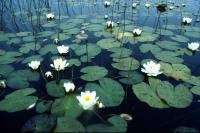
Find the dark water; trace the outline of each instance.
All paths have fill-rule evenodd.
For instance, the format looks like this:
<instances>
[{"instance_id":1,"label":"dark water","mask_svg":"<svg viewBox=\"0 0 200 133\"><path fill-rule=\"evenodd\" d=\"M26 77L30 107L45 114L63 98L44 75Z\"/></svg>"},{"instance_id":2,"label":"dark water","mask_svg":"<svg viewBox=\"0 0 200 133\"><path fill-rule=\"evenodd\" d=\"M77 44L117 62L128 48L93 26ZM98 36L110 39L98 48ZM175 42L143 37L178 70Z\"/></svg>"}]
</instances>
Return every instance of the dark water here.
<instances>
[{"instance_id":1,"label":"dark water","mask_svg":"<svg viewBox=\"0 0 200 133\"><path fill-rule=\"evenodd\" d=\"M198 0L184 1L180 1L174 0L175 5L187 4L185 8L178 8L173 11L173 15L166 17L161 17L158 21L158 12L154 6L147 10L143 5L136 11L131 8L132 3L134 0L119 1L120 4L115 4L114 8L105 9L103 6L103 0L74 0L74 2L66 0L60 0L61 4L59 5L53 0L8 0L10 1L1 0L0 5L0 25L1 31L12 33L17 33L21 31L30 31L33 35L46 30L48 30L41 25L46 23L46 19L43 18L46 11L53 12L57 17L60 13L61 16L69 16L69 18L59 20L59 19L54 20L57 24L61 24L70 19L87 15L82 21L86 23L91 21L95 16L100 17L98 16L104 17L105 14L109 13L120 14L119 17L114 17L114 21L123 21L124 16L123 14L124 4L126 3L128 7L125 14L125 18L131 21L132 24L138 26L149 26L156 29L157 22L162 26L172 24L181 26L181 14L190 14L187 16L195 18L194 14L199 13L200 7L200 3ZM165 109L155 109L150 107L146 104L137 99L132 90L132 86L128 85L122 84L124 88L127 88L127 97L119 107L108 108L100 110L99 112L105 119L108 114L116 114L127 113L134 117L132 121L128 122L128 131L152 132L155 131L171 131L180 126L186 126L200 129L199 122L200 124L199 107L200 103L198 101L199 97L195 95L191 106L184 109L177 109L173 108ZM112 59L109 52L102 50L102 52L91 61L93 62L86 63L82 63L82 65L73 69L70 69L60 76L63 78L72 78L71 74L73 70L74 72L73 82L79 87L83 87L87 82L79 78L82 74L79 72L82 67L92 65L97 65L106 67L109 72L108 76L118 80L118 71L111 66ZM34 109L30 110L13 113L0 112L0 131L10 131L8 132L20 131L23 124L32 116L37 115ZM199 76L200 74L199 60L200 56L198 51L194 56L184 56L184 63L191 69L192 75ZM47 95L45 87L46 83L44 79L40 76L40 81L31 83L31 86L37 89L36 95L45 99L50 99L54 100L54 98ZM136 48L134 46L134 57L141 62L143 59L150 58L155 59L151 53L143 54L140 52L138 46L142 43L138 43ZM0 48L9 51L14 51L19 47L12 45L14 46L5 45L4 42L0 43ZM95 37L92 32L88 32L89 37L87 41L90 43L95 43L101 39ZM159 76L160 79L167 80L174 84L174 85L182 82L180 81L175 81L174 79L163 76ZM5 95L10 93L15 89L7 88L2 92L0 99L3 99ZM41 67L43 71L47 71L50 61L43 61L43 65ZM27 66L13 63L15 70L27 68ZM169 40L169 36L161 35L155 42L162 40ZM174 34L183 35L184 31L182 30L172 30ZM60 42L64 44L73 44L72 39L68 39L68 40ZM56 28L49 28L56 33L63 32ZM53 39L50 39L41 45L51 44ZM193 22L191 26L199 27L200 23ZM199 41L199 38L190 38L190 42L195 41ZM186 42L181 44L183 47L187 46ZM45 58L50 58L52 55L45 55ZM72 51L71 56L76 58L76 56ZM147 1L152 3L160 2L155 0L156 1ZM131 47L131 44L127 43L126 47ZM37 20L31 21L36 16ZM85 39L80 44L85 44ZM146 1L142 1L141 5L145 3ZM80 25L75 26L80 29ZM73 34L70 38L75 38ZM41 42L41 40L36 40L37 42ZM148 81L146 77L144 81ZM158 30L161 27L157 26ZM95 6L94 3L98 3ZM30 55L35 53L29 53ZM36 25L32 23L37 23ZM196 17L200 17L200 15Z\"/></svg>"}]
</instances>

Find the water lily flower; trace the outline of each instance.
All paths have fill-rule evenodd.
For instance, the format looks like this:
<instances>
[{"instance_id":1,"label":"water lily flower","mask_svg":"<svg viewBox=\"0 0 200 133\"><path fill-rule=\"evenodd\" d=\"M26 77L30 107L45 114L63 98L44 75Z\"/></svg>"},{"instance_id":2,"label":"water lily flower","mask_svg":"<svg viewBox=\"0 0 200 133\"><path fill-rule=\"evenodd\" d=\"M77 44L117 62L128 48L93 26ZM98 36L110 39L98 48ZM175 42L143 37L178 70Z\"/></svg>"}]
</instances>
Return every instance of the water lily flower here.
<instances>
[{"instance_id":1,"label":"water lily flower","mask_svg":"<svg viewBox=\"0 0 200 133\"><path fill-rule=\"evenodd\" d=\"M115 23L111 21L107 21L107 28L113 28Z\"/></svg>"},{"instance_id":2,"label":"water lily flower","mask_svg":"<svg viewBox=\"0 0 200 133\"><path fill-rule=\"evenodd\" d=\"M190 24L192 22L192 18L187 17L183 17L182 22L185 24Z\"/></svg>"},{"instance_id":3,"label":"water lily flower","mask_svg":"<svg viewBox=\"0 0 200 133\"><path fill-rule=\"evenodd\" d=\"M34 103L30 105L25 109L28 110L29 110L35 107L36 103Z\"/></svg>"},{"instance_id":4,"label":"water lily flower","mask_svg":"<svg viewBox=\"0 0 200 133\"><path fill-rule=\"evenodd\" d=\"M140 36L142 32L142 30L138 29L134 29L133 31L133 35L136 36Z\"/></svg>"},{"instance_id":5,"label":"water lily flower","mask_svg":"<svg viewBox=\"0 0 200 133\"><path fill-rule=\"evenodd\" d=\"M132 6L134 8L138 7L137 6L137 3L133 3Z\"/></svg>"},{"instance_id":6,"label":"water lily flower","mask_svg":"<svg viewBox=\"0 0 200 133\"><path fill-rule=\"evenodd\" d=\"M53 75L51 71L47 71L45 74L45 77L48 78L52 79L53 77Z\"/></svg>"},{"instance_id":7,"label":"water lily flower","mask_svg":"<svg viewBox=\"0 0 200 133\"><path fill-rule=\"evenodd\" d=\"M169 9L172 10L175 8L173 6L169 6Z\"/></svg>"},{"instance_id":8,"label":"water lily flower","mask_svg":"<svg viewBox=\"0 0 200 133\"><path fill-rule=\"evenodd\" d=\"M66 92L69 93L70 91L74 91L75 90L75 86L74 83L68 82L69 83L64 83L64 87Z\"/></svg>"},{"instance_id":9,"label":"water lily flower","mask_svg":"<svg viewBox=\"0 0 200 133\"><path fill-rule=\"evenodd\" d=\"M183 2L182 6L185 7L186 6Z\"/></svg>"},{"instance_id":10,"label":"water lily flower","mask_svg":"<svg viewBox=\"0 0 200 133\"><path fill-rule=\"evenodd\" d=\"M32 70L37 70L38 69L40 65L40 61L31 61L31 63L28 63L28 65L31 69L32 67Z\"/></svg>"},{"instance_id":11,"label":"water lily flower","mask_svg":"<svg viewBox=\"0 0 200 133\"><path fill-rule=\"evenodd\" d=\"M65 70L65 68L69 66L69 63L67 63L67 60L62 60L62 58L57 58L59 59L56 59L52 62L54 63L49 65L52 67L57 71Z\"/></svg>"},{"instance_id":12,"label":"water lily flower","mask_svg":"<svg viewBox=\"0 0 200 133\"><path fill-rule=\"evenodd\" d=\"M58 44L59 43L59 39L57 38L56 37L53 41L54 44Z\"/></svg>"},{"instance_id":13,"label":"water lily flower","mask_svg":"<svg viewBox=\"0 0 200 133\"><path fill-rule=\"evenodd\" d=\"M69 47L67 46L61 45L63 46L57 46L57 51L58 49L59 54L65 54L69 52Z\"/></svg>"},{"instance_id":14,"label":"water lily flower","mask_svg":"<svg viewBox=\"0 0 200 133\"><path fill-rule=\"evenodd\" d=\"M81 95L79 96L77 96L78 102L79 100L79 105L85 110L92 110L93 108L98 102L99 97L96 97L96 92L95 91L89 92L91 91L84 91L86 92L81 92Z\"/></svg>"},{"instance_id":15,"label":"water lily flower","mask_svg":"<svg viewBox=\"0 0 200 133\"><path fill-rule=\"evenodd\" d=\"M147 3L145 5L146 9L147 8L151 7L151 4Z\"/></svg>"},{"instance_id":16,"label":"water lily flower","mask_svg":"<svg viewBox=\"0 0 200 133\"><path fill-rule=\"evenodd\" d=\"M196 42L191 42L193 43L188 43L188 49L190 49L192 51L198 51L200 46L200 44Z\"/></svg>"},{"instance_id":17,"label":"water lily flower","mask_svg":"<svg viewBox=\"0 0 200 133\"><path fill-rule=\"evenodd\" d=\"M104 4L105 9L106 8L110 7L111 3L109 1L105 1Z\"/></svg>"},{"instance_id":18,"label":"water lily flower","mask_svg":"<svg viewBox=\"0 0 200 133\"><path fill-rule=\"evenodd\" d=\"M55 15L52 13L48 13L47 15L46 13L46 18L49 20L51 20L55 18Z\"/></svg>"},{"instance_id":19,"label":"water lily flower","mask_svg":"<svg viewBox=\"0 0 200 133\"><path fill-rule=\"evenodd\" d=\"M4 80L3 80L1 81L0 82L0 88L2 89L6 88L6 84Z\"/></svg>"},{"instance_id":20,"label":"water lily flower","mask_svg":"<svg viewBox=\"0 0 200 133\"><path fill-rule=\"evenodd\" d=\"M143 67L141 70L141 71L145 73L149 76L156 76L162 73L160 70L160 64L156 64L155 62L151 60L152 61L150 61L145 64L143 64L144 69Z\"/></svg>"},{"instance_id":21,"label":"water lily flower","mask_svg":"<svg viewBox=\"0 0 200 133\"><path fill-rule=\"evenodd\" d=\"M108 15L106 15L108 14L104 15L104 19L108 19Z\"/></svg>"}]
</instances>

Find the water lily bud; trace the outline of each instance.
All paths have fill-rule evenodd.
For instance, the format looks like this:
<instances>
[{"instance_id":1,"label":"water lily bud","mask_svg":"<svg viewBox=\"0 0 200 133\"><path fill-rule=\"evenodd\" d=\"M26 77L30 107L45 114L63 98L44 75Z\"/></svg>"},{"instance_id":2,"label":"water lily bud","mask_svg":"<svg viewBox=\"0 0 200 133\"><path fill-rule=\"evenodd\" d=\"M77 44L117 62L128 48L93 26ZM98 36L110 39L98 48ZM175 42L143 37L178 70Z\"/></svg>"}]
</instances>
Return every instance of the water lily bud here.
<instances>
[{"instance_id":1,"label":"water lily bud","mask_svg":"<svg viewBox=\"0 0 200 133\"><path fill-rule=\"evenodd\" d=\"M127 121L131 121L133 119L132 116L131 116L128 114L123 113L119 115L121 116L120 117Z\"/></svg>"},{"instance_id":2,"label":"water lily bud","mask_svg":"<svg viewBox=\"0 0 200 133\"><path fill-rule=\"evenodd\" d=\"M108 19L108 15L106 15L108 14L104 15L104 19Z\"/></svg>"},{"instance_id":3,"label":"water lily bud","mask_svg":"<svg viewBox=\"0 0 200 133\"><path fill-rule=\"evenodd\" d=\"M58 43L59 45L59 39L57 38L56 37L53 41L53 43L57 45Z\"/></svg>"},{"instance_id":4,"label":"water lily bud","mask_svg":"<svg viewBox=\"0 0 200 133\"><path fill-rule=\"evenodd\" d=\"M68 82L69 83L64 83L64 87L66 92L67 93L71 92L75 90L75 86L74 83Z\"/></svg>"},{"instance_id":5,"label":"water lily bud","mask_svg":"<svg viewBox=\"0 0 200 133\"><path fill-rule=\"evenodd\" d=\"M67 46L61 45L63 46L57 46L57 51L58 49L59 54L67 54L69 51L69 47Z\"/></svg>"},{"instance_id":6,"label":"water lily bud","mask_svg":"<svg viewBox=\"0 0 200 133\"><path fill-rule=\"evenodd\" d=\"M47 21L48 20L52 20L56 17L55 16L53 13L50 13L46 14Z\"/></svg>"},{"instance_id":7,"label":"water lily bud","mask_svg":"<svg viewBox=\"0 0 200 133\"><path fill-rule=\"evenodd\" d=\"M2 89L6 88L6 84L4 80L2 81L0 81L0 89Z\"/></svg>"}]
</instances>

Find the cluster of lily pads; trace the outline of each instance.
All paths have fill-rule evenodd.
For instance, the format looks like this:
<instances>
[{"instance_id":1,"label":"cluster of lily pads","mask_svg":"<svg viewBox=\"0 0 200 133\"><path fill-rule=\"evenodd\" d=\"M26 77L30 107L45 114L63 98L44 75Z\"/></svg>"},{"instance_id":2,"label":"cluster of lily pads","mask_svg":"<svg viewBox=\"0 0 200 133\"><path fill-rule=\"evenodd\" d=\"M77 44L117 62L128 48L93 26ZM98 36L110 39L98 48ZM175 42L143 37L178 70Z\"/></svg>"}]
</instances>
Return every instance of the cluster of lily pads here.
<instances>
[{"instance_id":1,"label":"cluster of lily pads","mask_svg":"<svg viewBox=\"0 0 200 133\"><path fill-rule=\"evenodd\" d=\"M125 132L128 126L127 121L134 119L128 112L121 112L121 114L117 114L105 116L101 116L99 112L110 107L118 107L126 97L126 90L124 86L132 89L135 95L140 101L153 108L185 108L191 105L193 101L193 94L200 95L200 77L193 75L189 67L184 64L184 57L194 56L198 53L200 45L199 41L200 27L192 25L192 18L180 16L181 23L180 26L169 24L164 27L160 27L160 32L149 26L136 26L129 20L124 18L124 20L118 19L119 15L117 11L114 13L114 4L120 4L112 1L104 1L101 5L104 9L106 13L104 15L94 14L76 16L72 18L62 15L57 15L51 12L46 12L45 17L41 17L42 25L46 30L39 32L35 35L30 32L24 32L12 33L0 32L0 43L4 43L9 48L15 48L15 51L3 49L0 50L0 73L1 77L0 88L6 91L5 88L14 89L18 89L4 96L0 103L0 110L8 112L28 111L33 109L41 115L34 116L24 124L21 131L47 132L51 131L60 132L94 132L98 131L107 132ZM124 6L132 11L139 10L143 4L147 9L155 5L161 12L166 6L162 4L146 3L138 1L129 6ZM54 99L41 98L36 95L38 91L44 91ZM180 83L174 85L168 81L162 80L159 77L169 77ZM45 85L35 87L33 83L42 81L44 80ZM181 35L174 34L176 30L183 30ZM169 13L174 7L170 2ZM95 123L91 124L87 121L95 119ZM113 78L112 72L117 73L117 77ZM158 38L161 36L166 36L167 40ZM79 81L85 81L80 86ZM143 57L138 60L137 55ZM102 62L101 59L102 54L104 56ZM161 14L167 16L170 14ZM57 29L59 32L54 33ZM20 64L20 69L17 68Z\"/></svg>"}]
</instances>

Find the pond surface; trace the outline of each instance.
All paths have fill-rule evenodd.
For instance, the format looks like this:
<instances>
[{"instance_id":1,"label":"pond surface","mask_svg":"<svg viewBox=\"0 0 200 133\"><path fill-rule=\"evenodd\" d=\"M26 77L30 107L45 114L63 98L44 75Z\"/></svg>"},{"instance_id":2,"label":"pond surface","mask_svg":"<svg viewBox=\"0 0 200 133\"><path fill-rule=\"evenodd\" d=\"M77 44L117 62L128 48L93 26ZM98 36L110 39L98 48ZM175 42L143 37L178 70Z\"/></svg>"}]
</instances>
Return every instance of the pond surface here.
<instances>
[{"instance_id":1,"label":"pond surface","mask_svg":"<svg viewBox=\"0 0 200 133\"><path fill-rule=\"evenodd\" d=\"M199 50L200 38L200 0L141 0L137 1L133 0L111 0L107 1L99 0L0 0L0 7L0 114L1 122L0 131L19 132L109 132L131 132L135 131L146 132L161 131L198 132L200 120L199 98L200 94L200 54Z\"/></svg>"}]
</instances>

